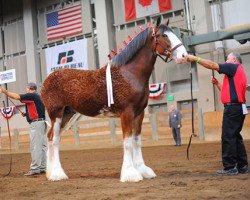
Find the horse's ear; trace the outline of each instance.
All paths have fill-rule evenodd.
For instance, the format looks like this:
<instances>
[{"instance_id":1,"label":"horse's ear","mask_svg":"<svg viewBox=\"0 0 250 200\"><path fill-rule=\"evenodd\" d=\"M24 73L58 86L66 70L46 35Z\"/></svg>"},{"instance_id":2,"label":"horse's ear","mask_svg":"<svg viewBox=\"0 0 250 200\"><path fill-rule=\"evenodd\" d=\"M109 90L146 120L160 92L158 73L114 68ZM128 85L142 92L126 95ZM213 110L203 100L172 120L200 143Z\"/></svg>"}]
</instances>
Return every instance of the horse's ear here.
<instances>
[{"instance_id":1,"label":"horse's ear","mask_svg":"<svg viewBox=\"0 0 250 200\"><path fill-rule=\"evenodd\" d=\"M158 17L156 25L158 27L160 25L161 21L161 17L162 16Z\"/></svg>"},{"instance_id":2,"label":"horse's ear","mask_svg":"<svg viewBox=\"0 0 250 200\"><path fill-rule=\"evenodd\" d=\"M169 19L168 19L165 24L167 27L169 24Z\"/></svg>"}]
</instances>

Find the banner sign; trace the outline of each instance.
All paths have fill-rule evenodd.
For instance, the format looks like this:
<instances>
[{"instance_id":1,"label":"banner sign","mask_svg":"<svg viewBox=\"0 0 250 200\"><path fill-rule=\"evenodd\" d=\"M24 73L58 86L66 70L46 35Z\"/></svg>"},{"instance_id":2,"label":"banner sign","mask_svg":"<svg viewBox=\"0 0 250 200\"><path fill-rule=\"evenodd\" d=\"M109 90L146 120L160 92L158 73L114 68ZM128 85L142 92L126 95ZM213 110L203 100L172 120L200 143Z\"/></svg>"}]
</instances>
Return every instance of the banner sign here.
<instances>
[{"instance_id":1,"label":"banner sign","mask_svg":"<svg viewBox=\"0 0 250 200\"><path fill-rule=\"evenodd\" d=\"M77 69L86 70L88 69L87 52L87 39L84 39L76 41L57 46L49 48L48 47L45 51L47 70L47 74L49 74L54 71L65 68L72 69Z\"/></svg>"},{"instance_id":2,"label":"banner sign","mask_svg":"<svg viewBox=\"0 0 250 200\"><path fill-rule=\"evenodd\" d=\"M12 70L8 70L0 72L0 84L8 83L13 82L17 81L16 80L16 73L15 69L10 69Z\"/></svg>"}]
</instances>

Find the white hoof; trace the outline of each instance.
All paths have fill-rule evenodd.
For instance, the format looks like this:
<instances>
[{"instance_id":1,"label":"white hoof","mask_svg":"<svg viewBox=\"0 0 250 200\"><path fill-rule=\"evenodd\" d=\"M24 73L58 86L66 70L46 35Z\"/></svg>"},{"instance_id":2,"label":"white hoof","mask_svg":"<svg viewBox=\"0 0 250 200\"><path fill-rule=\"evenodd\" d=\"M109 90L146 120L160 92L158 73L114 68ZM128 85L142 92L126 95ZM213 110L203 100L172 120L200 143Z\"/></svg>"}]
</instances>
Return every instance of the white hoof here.
<instances>
[{"instance_id":1,"label":"white hoof","mask_svg":"<svg viewBox=\"0 0 250 200\"><path fill-rule=\"evenodd\" d=\"M138 182L142 180L143 180L143 178L139 172L133 167L130 167L124 170L122 169L120 181L123 182Z\"/></svg>"},{"instance_id":2,"label":"white hoof","mask_svg":"<svg viewBox=\"0 0 250 200\"><path fill-rule=\"evenodd\" d=\"M140 173L141 174L143 178L152 179L150 178L155 178L156 176L156 175L153 170L145 165L140 165L140 166L136 168Z\"/></svg>"},{"instance_id":3,"label":"white hoof","mask_svg":"<svg viewBox=\"0 0 250 200\"><path fill-rule=\"evenodd\" d=\"M48 170L46 172L46 176L48 180L53 181L57 181L65 179L68 179L68 176L67 176L62 168L56 168L58 169L54 169L53 172L52 172Z\"/></svg>"}]
</instances>

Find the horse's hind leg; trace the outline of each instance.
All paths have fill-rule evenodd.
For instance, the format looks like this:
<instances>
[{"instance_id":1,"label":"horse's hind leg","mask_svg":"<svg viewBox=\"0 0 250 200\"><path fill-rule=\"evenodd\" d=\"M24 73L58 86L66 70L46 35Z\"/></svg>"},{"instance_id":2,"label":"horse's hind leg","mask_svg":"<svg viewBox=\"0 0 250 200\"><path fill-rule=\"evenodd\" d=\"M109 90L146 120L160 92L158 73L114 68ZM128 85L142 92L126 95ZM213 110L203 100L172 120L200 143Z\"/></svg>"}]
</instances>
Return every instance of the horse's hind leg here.
<instances>
[{"instance_id":1,"label":"horse's hind leg","mask_svg":"<svg viewBox=\"0 0 250 200\"><path fill-rule=\"evenodd\" d=\"M48 133L48 143L47 160L47 164L46 175L48 179L49 180L56 181L68 178L63 169L61 166L59 155L59 146L60 140L61 126L64 108L60 108L62 109L57 109L57 110L56 114L53 114L49 113L50 116L54 116L51 119L51 127Z\"/></svg>"},{"instance_id":2,"label":"horse's hind leg","mask_svg":"<svg viewBox=\"0 0 250 200\"><path fill-rule=\"evenodd\" d=\"M137 182L143 179L143 178L139 172L134 168L133 161L133 148L132 127L132 123L134 116L132 110L128 109L122 113L121 116L121 122L123 134L123 146L124 150L123 161L120 180L122 182Z\"/></svg>"},{"instance_id":3,"label":"horse's hind leg","mask_svg":"<svg viewBox=\"0 0 250 200\"><path fill-rule=\"evenodd\" d=\"M135 118L133 122L133 162L134 166L141 174L143 178L152 178L156 177L156 175L153 170L145 165L142 154L141 147L141 131L142 123L144 116L144 110L140 115Z\"/></svg>"}]
</instances>

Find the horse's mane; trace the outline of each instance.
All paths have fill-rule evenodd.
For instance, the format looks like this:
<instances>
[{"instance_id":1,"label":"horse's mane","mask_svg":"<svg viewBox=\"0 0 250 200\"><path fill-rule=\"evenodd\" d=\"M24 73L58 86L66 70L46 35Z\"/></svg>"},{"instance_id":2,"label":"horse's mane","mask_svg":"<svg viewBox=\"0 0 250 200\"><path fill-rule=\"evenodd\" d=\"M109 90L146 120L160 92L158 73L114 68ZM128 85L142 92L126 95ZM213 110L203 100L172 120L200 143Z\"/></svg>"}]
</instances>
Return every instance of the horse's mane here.
<instances>
[{"instance_id":1,"label":"horse's mane","mask_svg":"<svg viewBox=\"0 0 250 200\"><path fill-rule=\"evenodd\" d=\"M117 55L112 59L112 65L115 66L120 66L125 64L132 59L135 54L145 45L148 35L148 28L146 28L146 29L139 33L124 49Z\"/></svg>"},{"instance_id":2,"label":"horse's mane","mask_svg":"<svg viewBox=\"0 0 250 200\"><path fill-rule=\"evenodd\" d=\"M165 31L168 31L173 32L173 30L169 27L163 24L162 23L159 27L160 31L160 35L163 35Z\"/></svg>"},{"instance_id":3,"label":"horse's mane","mask_svg":"<svg viewBox=\"0 0 250 200\"><path fill-rule=\"evenodd\" d=\"M124 49L117 55L112 59L112 63L110 63L114 66L119 66L127 64L127 62L131 60L135 55L145 44L148 36L149 28L146 28L146 29L139 33ZM165 25L161 24L159 27L160 31L160 33L162 36L165 31L169 31L173 32L171 28Z\"/></svg>"}]
</instances>

